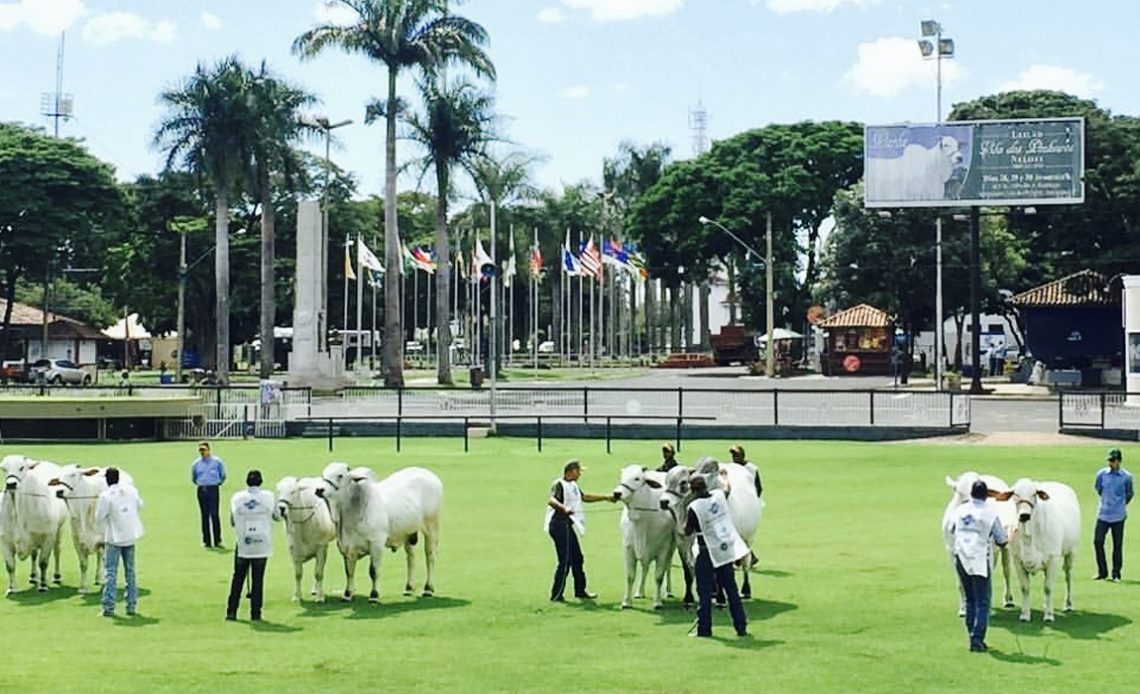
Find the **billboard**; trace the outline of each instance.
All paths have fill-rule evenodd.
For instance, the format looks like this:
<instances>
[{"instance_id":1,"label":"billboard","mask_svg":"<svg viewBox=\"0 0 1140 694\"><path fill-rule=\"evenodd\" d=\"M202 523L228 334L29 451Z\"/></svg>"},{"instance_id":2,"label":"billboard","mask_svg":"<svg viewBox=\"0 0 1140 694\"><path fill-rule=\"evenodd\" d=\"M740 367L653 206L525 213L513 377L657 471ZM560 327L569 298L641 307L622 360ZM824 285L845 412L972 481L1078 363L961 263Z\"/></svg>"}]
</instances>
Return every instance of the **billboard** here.
<instances>
[{"instance_id":1,"label":"billboard","mask_svg":"<svg viewBox=\"0 0 1140 694\"><path fill-rule=\"evenodd\" d=\"M960 207L990 205L1019 205L1072 204L1084 202L1084 118L997 121L958 121L941 124L866 126L864 154L865 174L865 207Z\"/></svg>"}]
</instances>

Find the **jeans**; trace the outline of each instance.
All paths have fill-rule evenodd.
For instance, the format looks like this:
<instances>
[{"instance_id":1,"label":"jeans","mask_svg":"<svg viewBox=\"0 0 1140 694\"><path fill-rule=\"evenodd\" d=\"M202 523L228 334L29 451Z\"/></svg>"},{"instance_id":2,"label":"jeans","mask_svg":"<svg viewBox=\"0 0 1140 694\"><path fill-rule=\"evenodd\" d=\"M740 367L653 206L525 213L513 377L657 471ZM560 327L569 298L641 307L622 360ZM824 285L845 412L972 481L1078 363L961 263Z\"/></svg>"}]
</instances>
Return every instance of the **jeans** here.
<instances>
[{"instance_id":1,"label":"jeans","mask_svg":"<svg viewBox=\"0 0 1140 694\"><path fill-rule=\"evenodd\" d=\"M1112 564L1112 577L1119 579L1121 575L1124 525L1124 520L1113 522L1108 522L1097 519L1094 534L1094 547L1099 577L1108 577L1108 573L1104 545L1107 532L1111 530L1113 543Z\"/></svg>"},{"instance_id":2,"label":"jeans","mask_svg":"<svg viewBox=\"0 0 1140 694\"><path fill-rule=\"evenodd\" d=\"M711 614L713 593L720 587L725 593L736 632L742 635L746 633L747 621L735 580L732 562L718 567L713 567L707 549L702 547L694 562L694 568L698 594L697 623L697 635L702 636L711 636L712 618Z\"/></svg>"},{"instance_id":3,"label":"jeans","mask_svg":"<svg viewBox=\"0 0 1140 694\"><path fill-rule=\"evenodd\" d=\"M202 539L204 545L208 547L221 545L221 526L219 512L219 489L217 485L197 486L197 498L200 512Z\"/></svg>"},{"instance_id":4,"label":"jeans","mask_svg":"<svg viewBox=\"0 0 1140 694\"><path fill-rule=\"evenodd\" d=\"M991 599L991 581L990 576L979 576L967 574L960 560L956 560L956 567L966 598L965 626L970 640L970 647L978 647L983 645L988 625Z\"/></svg>"},{"instance_id":5,"label":"jeans","mask_svg":"<svg viewBox=\"0 0 1140 694\"><path fill-rule=\"evenodd\" d=\"M551 600L562 599L568 573L573 573L575 595L580 596L586 592L586 578L583 567L584 561L577 535L570 523L560 523L552 520L549 530L549 534L554 543L558 562L551 590Z\"/></svg>"},{"instance_id":6,"label":"jeans","mask_svg":"<svg viewBox=\"0 0 1140 694\"><path fill-rule=\"evenodd\" d=\"M234 567L227 607L227 616L236 617L241 598L243 585L246 579L247 573L251 574L250 607L251 619L257 620L261 618L263 599L263 581L267 562L267 558L246 558L238 556L235 551Z\"/></svg>"},{"instance_id":7,"label":"jeans","mask_svg":"<svg viewBox=\"0 0 1140 694\"><path fill-rule=\"evenodd\" d=\"M135 560L134 546L120 546L109 544L105 545L105 583L102 598L102 608L105 613L113 613L115 605L117 572L120 555L123 563L126 585L126 608L128 614L132 614L136 611L138 594L135 571Z\"/></svg>"}]
</instances>

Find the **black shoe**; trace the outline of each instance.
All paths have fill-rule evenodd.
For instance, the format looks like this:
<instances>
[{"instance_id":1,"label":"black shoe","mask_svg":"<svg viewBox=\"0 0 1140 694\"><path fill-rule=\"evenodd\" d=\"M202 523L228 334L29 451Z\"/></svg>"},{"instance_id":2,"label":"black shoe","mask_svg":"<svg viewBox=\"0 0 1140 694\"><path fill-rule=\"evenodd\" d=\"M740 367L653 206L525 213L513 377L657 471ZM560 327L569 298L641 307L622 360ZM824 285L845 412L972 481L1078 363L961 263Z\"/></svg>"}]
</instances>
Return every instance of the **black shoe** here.
<instances>
[{"instance_id":1,"label":"black shoe","mask_svg":"<svg viewBox=\"0 0 1140 694\"><path fill-rule=\"evenodd\" d=\"M251 617L251 621L256 622L261 622L263 618L259 615L257 616L253 616Z\"/></svg>"},{"instance_id":2,"label":"black shoe","mask_svg":"<svg viewBox=\"0 0 1140 694\"><path fill-rule=\"evenodd\" d=\"M596 593L586 591L574 594L577 599L595 599L598 597Z\"/></svg>"},{"instance_id":3,"label":"black shoe","mask_svg":"<svg viewBox=\"0 0 1140 694\"><path fill-rule=\"evenodd\" d=\"M1093 576L1093 580L1105 580L1109 577L1108 576L1103 574L1098 574Z\"/></svg>"},{"instance_id":4,"label":"black shoe","mask_svg":"<svg viewBox=\"0 0 1140 694\"><path fill-rule=\"evenodd\" d=\"M983 643L981 644L971 644L969 650L972 652L985 652L988 650L988 646Z\"/></svg>"},{"instance_id":5,"label":"black shoe","mask_svg":"<svg viewBox=\"0 0 1140 694\"><path fill-rule=\"evenodd\" d=\"M220 543L216 543L212 546L216 549L225 549L223 545L219 542Z\"/></svg>"},{"instance_id":6,"label":"black shoe","mask_svg":"<svg viewBox=\"0 0 1140 694\"><path fill-rule=\"evenodd\" d=\"M736 632L738 637L743 638L750 638L751 635L745 630L739 630Z\"/></svg>"},{"instance_id":7,"label":"black shoe","mask_svg":"<svg viewBox=\"0 0 1140 694\"><path fill-rule=\"evenodd\" d=\"M236 614L231 613L227 613L225 617L226 622L227 621L236 621L237 617L236 618Z\"/></svg>"},{"instance_id":8,"label":"black shoe","mask_svg":"<svg viewBox=\"0 0 1140 694\"><path fill-rule=\"evenodd\" d=\"M552 602L563 603L565 602L565 597L560 595L555 597L550 598L551 603Z\"/></svg>"}]
</instances>

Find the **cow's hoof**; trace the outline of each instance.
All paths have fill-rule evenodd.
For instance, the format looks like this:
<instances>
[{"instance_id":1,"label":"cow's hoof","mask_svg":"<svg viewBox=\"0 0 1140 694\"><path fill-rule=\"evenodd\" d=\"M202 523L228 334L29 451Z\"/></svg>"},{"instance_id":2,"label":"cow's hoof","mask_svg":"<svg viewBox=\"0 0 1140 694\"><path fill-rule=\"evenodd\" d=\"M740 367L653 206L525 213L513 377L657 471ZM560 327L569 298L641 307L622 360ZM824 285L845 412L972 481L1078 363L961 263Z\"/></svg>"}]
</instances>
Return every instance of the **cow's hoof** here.
<instances>
[{"instance_id":1,"label":"cow's hoof","mask_svg":"<svg viewBox=\"0 0 1140 694\"><path fill-rule=\"evenodd\" d=\"M958 617L965 617L966 613L966 612L964 608L960 608L958 612Z\"/></svg>"},{"instance_id":2,"label":"cow's hoof","mask_svg":"<svg viewBox=\"0 0 1140 694\"><path fill-rule=\"evenodd\" d=\"M655 610L659 610L663 609L663 605L659 603L653 605L653 609Z\"/></svg>"},{"instance_id":3,"label":"cow's hoof","mask_svg":"<svg viewBox=\"0 0 1140 694\"><path fill-rule=\"evenodd\" d=\"M1046 623L1052 623L1056 620L1055 619L1054 615L1050 614L1043 617L1043 621Z\"/></svg>"},{"instance_id":4,"label":"cow's hoof","mask_svg":"<svg viewBox=\"0 0 1140 694\"><path fill-rule=\"evenodd\" d=\"M1003 601L1003 608L1011 608L1015 607L1015 602L1011 599ZM959 616L964 616L964 611L962 611Z\"/></svg>"},{"instance_id":5,"label":"cow's hoof","mask_svg":"<svg viewBox=\"0 0 1140 694\"><path fill-rule=\"evenodd\" d=\"M668 599L675 599L676 596L670 592L667 592L665 597Z\"/></svg>"},{"instance_id":6,"label":"cow's hoof","mask_svg":"<svg viewBox=\"0 0 1140 694\"><path fill-rule=\"evenodd\" d=\"M413 595L414 591L412 587L410 586L406 586L403 592L403 595L409 597Z\"/></svg>"},{"instance_id":7,"label":"cow's hoof","mask_svg":"<svg viewBox=\"0 0 1140 694\"><path fill-rule=\"evenodd\" d=\"M1023 614L1019 616L1019 621L1025 623L1027 623L1031 621L1031 619L1029 615L1027 615Z\"/></svg>"},{"instance_id":8,"label":"cow's hoof","mask_svg":"<svg viewBox=\"0 0 1140 694\"><path fill-rule=\"evenodd\" d=\"M345 602L349 602L352 600L353 596L352 592L347 591L342 595L341 600Z\"/></svg>"},{"instance_id":9,"label":"cow's hoof","mask_svg":"<svg viewBox=\"0 0 1140 694\"><path fill-rule=\"evenodd\" d=\"M16 591L12 588L8 588L5 592L5 596L7 597L13 595Z\"/></svg>"},{"instance_id":10,"label":"cow's hoof","mask_svg":"<svg viewBox=\"0 0 1140 694\"><path fill-rule=\"evenodd\" d=\"M369 602L374 603L379 603L379 594L377 590L372 590L369 595Z\"/></svg>"},{"instance_id":11,"label":"cow's hoof","mask_svg":"<svg viewBox=\"0 0 1140 694\"><path fill-rule=\"evenodd\" d=\"M37 588L37 592L44 593L48 592L48 588L46 585L42 585Z\"/></svg>"},{"instance_id":12,"label":"cow's hoof","mask_svg":"<svg viewBox=\"0 0 1140 694\"><path fill-rule=\"evenodd\" d=\"M1063 608L1066 613L1073 611L1073 607L1070 603Z\"/></svg>"},{"instance_id":13,"label":"cow's hoof","mask_svg":"<svg viewBox=\"0 0 1140 694\"><path fill-rule=\"evenodd\" d=\"M434 587L430 586L425 586L421 594L421 597L430 598L434 597Z\"/></svg>"},{"instance_id":14,"label":"cow's hoof","mask_svg":"<svg viewBox=\"0 0 1140 694\"><path fill-rule=\"evenodd\" d=\"M631 608L631 604L623 601L621 604L621 608L622 610L626 610Z\"/></svg>"}]
</instances>

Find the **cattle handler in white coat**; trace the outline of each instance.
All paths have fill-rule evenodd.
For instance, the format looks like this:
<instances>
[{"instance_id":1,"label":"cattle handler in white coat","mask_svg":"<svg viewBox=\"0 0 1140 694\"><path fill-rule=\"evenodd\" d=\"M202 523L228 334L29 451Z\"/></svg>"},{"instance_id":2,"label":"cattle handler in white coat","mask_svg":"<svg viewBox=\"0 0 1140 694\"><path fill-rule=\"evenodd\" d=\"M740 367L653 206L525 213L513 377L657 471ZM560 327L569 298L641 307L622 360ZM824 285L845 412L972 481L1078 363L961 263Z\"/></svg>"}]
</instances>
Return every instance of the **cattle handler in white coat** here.
<instances>
[{"instance_id":1,"label":"cattle handler in white coat","mask_svg":"<svg viewBox=\"0 0 1140 694\"><path fill-rule=\"evenodd\" d=\"M713 594L719 585L726 595L737 636L747 637L747 621L733 572L733 563L749 555L750 550L737 532L729 515L727 499L723 490L715 489L710 492L705 478L700 473L690 476L690 485L694 498L689 507L686 523L686 535L696 535L693 549L695 577L699 596L695 637L711 637L711 606Z\"/></svg>"},{"instance_id":2,"label":"cattle handler in white coat","mask_svg":"<svg viewBox=\"0 0 1140 694\"><path fill-rule=\"evenodd\" d=\"M551 602L565 602L564 593L567 575L572 572L574 580L574 596L580 599L593 599L598 595L587 590L587 582L583 567L584 561L578 536L585 534L585 519L582 504L603 501L615 502L616 498L612 495L598 495L583 493L577 483L584 469L577 460L569 460L564 467L563 476L553 481L544 522L545 527L555 546L557 562L550 598Z\"/></svg>"},{"instance_id":3,"label":"cattle handler in white coat","mask_svg":"<svg viewBox=\"0 0 1140 694\"><path fill-rule=\"evenodd\" d=\"M248 488L234 494L231 500L231 521L236 535L234 567L227 607L226 620L236 620L242 590L247 574L251 574L250 611L251 621L260 621L262 616L264 574L268 558L272 552L272 524L275 512L275 500L273 494L260 488L263 481L261 473L257 470L251 470L246 477Z\"/></svg>"},{"instance_id":4,"label":"cattle handler in white coat","mask_svg":"<svg viewBox=\"0 0 1140 694\"><path fill-rule=\"evenodd\" d=\"M96 520L105 526L105 583L102 598L102 617L113 617L116 597L116 578L120 556L124 567L124 576L126 584L126 615L133 616L137 613L138 590L135 569L135 558L134 545L143 535L144 531L139 512L143 503L136 488L128 482L120 482L120 471L114 467L108 467L104 474L109 487L100 494L96 506Z\"/></svg>"},{"instance_id":5,"label":"cattle handler in white coat","mask_svg":"<svg viewBox=\"0 0 1140 694\"><path fill-rule=\"evenodd\" d=\"M971 488L971 501L957 508L952 527L957 570L966 600L965 626L969 639L970 652L984 652L989 649L984 640L987 630L991 597L992 543L1005 546L1007 537L994 504L987 503L988 489L985 481L977 480Z\"/></svg>"}]
</instances>

